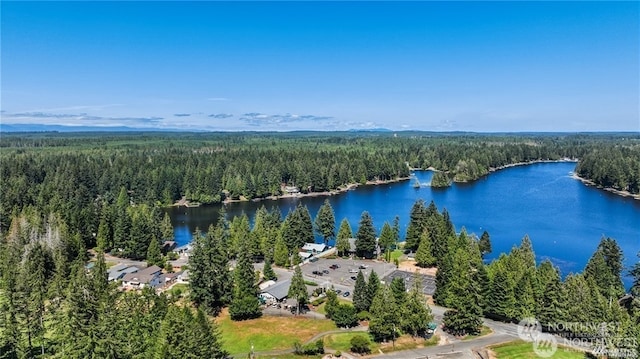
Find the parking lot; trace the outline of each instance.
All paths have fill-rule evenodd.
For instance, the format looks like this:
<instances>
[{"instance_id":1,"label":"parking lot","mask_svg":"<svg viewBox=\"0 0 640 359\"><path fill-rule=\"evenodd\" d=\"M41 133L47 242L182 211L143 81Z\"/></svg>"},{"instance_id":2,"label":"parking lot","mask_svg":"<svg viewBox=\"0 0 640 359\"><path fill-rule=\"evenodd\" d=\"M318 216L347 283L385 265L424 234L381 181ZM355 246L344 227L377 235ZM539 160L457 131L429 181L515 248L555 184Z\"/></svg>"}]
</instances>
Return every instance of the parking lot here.
<instances>
[{"instance_id":1,"label":"parking lot","mask_svg":"<svg viewBox=\"0 0 640 359\"><path fill-rule=\"evenodd\" d=\"M435 277L429 275L417 274L404 271L395 270L384 278L385 283L391 283L392 280L397 277L402 279L405 283L406 290L410 290L413 286L415 277L419 278L421 282L420 287L423 294L429 295L433 295L436 287L435 282Z\"/></svg>"},{"instance_id":2,"label":"parking lot","mask_svg":"<svg viewBox=\"0 0 640 359\"><path fill-rule=\"evenodd\" d=\"M328 288L332 286L336 289L338 289L343 293L348 291L352 294L354 287L355 281L358 271L362 271L367 280L372 271L375 271L379 278L382 280L396 271L395 265L388 263L369 260L345 259L328 259L320 258L318 261L305 264L301 268L305 279L318 283L318 285ZM332 269L334 265L340 266Z\"/></svg>"}]
</instances>

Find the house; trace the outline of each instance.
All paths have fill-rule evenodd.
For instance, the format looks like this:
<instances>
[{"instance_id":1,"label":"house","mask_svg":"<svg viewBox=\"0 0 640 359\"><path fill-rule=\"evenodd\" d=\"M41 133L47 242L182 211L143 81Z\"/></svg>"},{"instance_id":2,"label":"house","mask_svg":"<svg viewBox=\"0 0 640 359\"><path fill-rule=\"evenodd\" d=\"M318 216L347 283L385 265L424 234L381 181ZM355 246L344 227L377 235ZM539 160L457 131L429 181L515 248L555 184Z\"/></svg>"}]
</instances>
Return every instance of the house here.
<instances>
[{"instance_id":1,"label":"house","mask_svg":"<svg viewBox=\"0 0 640 359\"><path fill-rule=\"evenodd\" d=\"M134 273L139 271L139 267L127 264L118 264L108 269L107 274L108 272L108 281L114 281L122 279L126 274Z\"/></svg>"},{"instance_id":2,"label":"house","mask_svg":"<svg viewBox=\"0 0 640 359\"><path fill-rule=\"evenodd\" d=\"M312 243L305 243L301 250L306 251L304 252L315 254L323 252L329 247L323 243L322 244Z\"/></svg>"},{"instance_id":3,"label":"house","mask_svg":"<svg viewBox=\"0 0 640 359\"><path fill-rule=\"evenodd\" d=\"M304 252L299 252L299 256L304 260L308 259L314 255L312 253Z\"/></svg>"},{"instance_id":4,"label":"house","mask_svg":"<svg viewBox=\"0 0 640 359\"><path fill-rule=\"evenodd\" d=\"M192 245L190 244L185 244L187 245L180 246L175 248L174 251L175 252L179 254L187 254L191 253L192 249Z\"/></svg>"},{"instance_id":5,"label":"house","mask_svg":"<svg viewBox=\"0 0 640 359\"><path fill-rule=\"evenodd\" d=\"M122 284L123 288L128 289L141 289L148 286L155 288L161 285L163 280L162 273L162 269L155 265L138 271L133 273L129 273L125 275L122 279Z\"/></svg>"},{"instance_id":6,"label":"house","mask_svg":"<svg viewBox=\"0 0 640 359\"><path fill-rule=\"evenodd\" d=\"M285 186L284 191L289 194L295 194L300 192L298 188L299 187L293 186Z\"/></svg>"},{"instance_id":7,"label":"house","mask_svg":"<svg viewBox=\"0 0 640 359\"><path fill-rule=\"evenodd\" d=\"M262 290L260 296L264 298L265 300L270 301L275 301L280 302L285 299L286 299L288 295L288 291L292 280L284 280L286 281L278 282L273 285L269 286Z\"/></svg>"},{"instance_id":8,"label":"house","mask_svg":"<svg viewBox=\"0 0 640 359\"><path fill-rule=\"evenodd\" d=\"M349 252L350 254L354 254L356 251L356 238L348 238L349 246Z\"/></svg>"},{"instance_id":9,"label":"house","mask_svg":"<svg viewBox=\"0 0 640 359\"><path fill-rule=\"evenodd\" d=\"M175 241L165 241L163 242L162 251L164 253L166 253L175 249L177 245Z\"/></svg>"},{"instance_id":10,"label":"house","mask_svg":"<svg viewBox=\"0 0 640 359\"><path fill-rule=\"evenodd\" d=\"M180 272L177 277L177 282L180 283L188 283L189 281L189 274L190 276L189 270L185 270L181 272Z\"/></svg>"}]
</instances>

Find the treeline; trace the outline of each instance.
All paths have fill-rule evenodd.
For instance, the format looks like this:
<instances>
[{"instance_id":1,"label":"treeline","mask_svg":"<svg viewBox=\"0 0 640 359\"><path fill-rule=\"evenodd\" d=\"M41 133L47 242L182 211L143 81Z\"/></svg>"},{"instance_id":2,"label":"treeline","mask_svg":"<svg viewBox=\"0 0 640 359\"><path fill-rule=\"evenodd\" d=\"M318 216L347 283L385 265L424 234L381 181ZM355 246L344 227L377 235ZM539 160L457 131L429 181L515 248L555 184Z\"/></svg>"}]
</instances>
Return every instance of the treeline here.
<instances>
[{"instance_id":1,"label":"treeline","mask_svg":"<svg viewBox=\"0 0 640 359\"><path fill-rule=\"evenodd\" d=\"M69 234L66 224L56 215L43 217L39 212L22 213L12 221L9 231L0 233L0 358L203 358L227 358L227 354L222 348L216 324L207 318L202 311L176 304L175 298L157 294L150 288L139 293L118 291L113 282L109 282L103 252L97 251L93 269L86 267L88 253L79 237Z\"/></svg>"},{"instance_id":2,"label":"treeline","mask_svg":"<svg viewBox=\"0 0 640 359\"><path fill-rule=\"evenodd\" d=\"M484 263L483 256L491 250L489 236L486 232L479 238L470 235L463 229L457 235L445 209L439 213L433 202L427 207L419 200L412 208L408 230L406 246L416 250L416 260L418 265L426 267L437 267L435 303L452 309L445 313L444 324L447 331L459 335L480 333L482 316L505 321L514 322L533 317L537 318L545 330L554 331L565 336L604 341L614 348L640 350L640 262L628 270L623 267L623 252L613 238L603 238L582 273L570 274L563 279L558 269L548 259L537 265L531 241L525 236L520 245L488 264ZM615 323L606 327L606 333L595 329L573 328L574 332L562 332L568 329L563 323ZM634 278L630 297L626 297L622 278L628 271Z\"/></svg>"},{"instance_id":3,"label":"treeline","mask_svg":"<svg viewBox=\"0 0 640 359\"><path fill-rule=\"evenodd\" d=\"M296 133L130 134L4 134L0 140L0 219L0 228L5 230L10 226L9 219L27 206L32 206L43 213L58 213L72 230L79 233L89 245L93 233L97 233L101 214L102 203L113 201L124 187L133 205L167 206L182 198L201 203L218 203L226 199L250 199L282 194L282 185L297 186L301 192L319 192L338 188L347 184L378 180L387 180L409 176L409 167L433 167L445 171L456 181L475 180L493 168L517 162L581 157L598 149L620 144L632 146L638 142L640 136L618 135L498 135L401 133L396 138L390 134L344 133Z\"/></svg>"},{"instance_id":4,"label":"treeline","mask_svg":"<svg viewBox=\"0 0 640 359\"><path fill-rule=\"evenodd\" d=\"M623 191L627 191L633 194L640 194L640 146L630 147L614 146L594 150L584 155L581 160L576 169L576 173L583 178L592 181L597 185L607 188L611 188Z\"/></svg>"}]
</instances>

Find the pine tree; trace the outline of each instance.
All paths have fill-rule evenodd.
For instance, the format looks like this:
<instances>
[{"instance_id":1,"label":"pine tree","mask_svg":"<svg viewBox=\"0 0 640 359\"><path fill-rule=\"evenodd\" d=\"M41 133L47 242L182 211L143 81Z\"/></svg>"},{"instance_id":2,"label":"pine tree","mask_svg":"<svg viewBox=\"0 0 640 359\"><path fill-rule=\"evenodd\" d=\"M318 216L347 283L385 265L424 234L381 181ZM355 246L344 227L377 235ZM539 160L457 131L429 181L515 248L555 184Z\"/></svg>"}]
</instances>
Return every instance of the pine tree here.
<instances>
[{"instance_id":1,"label":"pine tree","mask_svg":"<svg viewBox=\"0 0 640 359\"><path fill-rule=\"evenodd\" d=\"M233 272L234 280L234 286L233 295L229 309L230 316L232 320L243 320L256 318L262 315L259 305L258 291L255 283L256 279L249 251L247 250L248 244L248 238L240 238L239 251L237 257L237 264Z\"/></svg>"},{"instance_id":2,"label":"pine tree","mask_svg":"<svg viewBox=\"0 0 640 359\"><path fill-rule=\"evenodd\" d=\"M397 334L396 330L400 328L400 311L396 303L393 294L388 286L382 286L372 301L370 310L371 318L369 325L369 332L376 341L383 341L396 338Z\"/></svg>"},{"instance_id":3,"label":"pine tree","mask_svg":"<svg viewBox=\"0 0 640 359\"><path fill-rule=\"evenodd\" d=\"M354 237L352 230L348 221L345 217L341 222L338 233L337 238L336 245L336 249L340 256L344 256L349 252L350 248L349 239Z\"/></svg>"},{"instance_id":4,"label":"pine tree","mask_svg":"<svg viewBox=\"0 0 640 359\"><path fill-rule=\"evenodd\" d=\"M284 240L282 236L278 236L278 239L276 240L274 252L274 264L281 267L289 266L289 252Z\"/></svg>"},{"instance_id":5,"label":"pine tree","mask_svg":"<svg viewBox=\"0 0 640 359\"><path fill-rule=\"evenodd\" d=\"M394 277L390 285L392 291L397 304L400 306L404 305L407 299L407 293L406 289L405 282L402 277Z\"/></svg>"},{"instance_id":6,"label":"pine tree","mask_svg":"<svg viewBox=\"0 0 640 359\"><path fill-rule=\"evenodd\" d=\"M363 274L362 271L359 271L356 277L356 279L353 294L353 304L357 312L367 311L369 309L370 301L368 304L368 287Z\"/></svg>"},{"instance_id":7,"label":"pine tree","mask_svg":"<svg viewBox=\"0 0 640 359\"><path fill-rule=\"evenodd\" d=\"M629 273L631 277L632 275L633 280L632 285L630 291L634 296L639 297L640 297L640 260L639 261L634 264ZM639 259L640 259L640 251L637 255Z\"/></svg>"},{"instance_id":8,"label":"pine tree","mask_svg":"<svg viewBox=\"0 0 640 359\"><path fill-rule=\"evenodd\" d=\"M326 298L327 298L325 306L325 313L326 318L331 319L336 310L340 304L337 297L337 293L333 290L328 290L326 293Z\"/></svg>"},{"instance_id":9,"label":"pine tree","mask_svg":"<svg viewBox=\"0 0 640 359\"><path fill-rule=\"evenodd\" d=\"M226 222L222 216L216 226L210 226L206 236L202 236L197 229L194 235L193 250L189 260L190 272L190 284L191 292L190 297L196 306L201 306L208 314L217 315L224 305L229 303L232 292L233 284L229 270L227 250L223 243L227 243L225 227Z\"/></svg>"},{"instance_id":10,"label":"pine tree","mask_svg":"<svg viewBox=\"0 0 640 359\"><path fill-rule=\"evenodd\" d=\"M300 266L296 266L294 270L294 274L292 278L290 286L288 290L288 297L297 300L297 309L299 315L302 308L301 307L307 303L308 299L308 294L307 290L306 285L303 278Z\"/></svg>"},{"instance_id":11,"label":"pine tree","mask_svg":"<svg viewBox=\"0 0 640 359\"><path fill-rule=\"evenodd\" d=\"M436 263L436 261L432 254L431 240L429 236L428 230L425 228L420 238L420 243L418 247L417 251L415 255L416 264L420 267L433 267Z\"/></svg>"},{"instance_id":12,"label":"pine tree","mask_svg":"<svg viewBox=\"0 0 640 359\"><path fill-rule=\"evenodd\" d=\"M363 211L361 217L358 230L356 234L356 251L358 256L370 259L374 257L374 253L376 249L376 236L374 227L372 219L367 211Z\"/></svg>"},{"instance_id":13,"label":"pine tree","mask_svg":"<svg viewBox=\"0 0 640 359\"><path fill-rule=\"evenodd\" d=\"M414 337L423 334L427 329L429 322L433 321L433 315L429 307L421 290L421 281L419 277L415 275L414 280L414 284L408 296L403 304L399 305L401 313L401 327L404 332L411 333Z\"/></svg>"},{"instance_id":14,"label":"pine tree","mask_svg":"<svg viewBox=\"0 0 640 359\"><path fill-rule=\"evenodd\" d=\"M173 241L174 239L174 232L173 227L171 223L169 214L165 213L162 221L160 224L161 240L164 241Z\"/></svg>"},{"instance_id":15,"label":"pine tree","mask_svg":"<svg viewBox=\"0 0 640 359\"><path fill-rule=\"evenodd\" d=\"M320 208L316 216L315 221L315 229L317 233L321 236L327 245L329 240L335 236L335 217L333 209L328 199L325 199L324 203Z\"/></svg>"},{"instance_id":16,"label":"pine tree","mask_svg":"<svg viewBox=\"0 0 640 359\"><path fill-rule=\"evenodd\" d=\"M369 276L367 284L367 300L366 298L367 305L367 309L368 311L374 298L381 286L381 284L378 276L376 272L372 270Z\"/></svg>"},{"instance_id":17,"label":"pine tree","mask_svg":"<svg viewBox=\"0 0 640 359\"><path fill-rule=\"evenodd\" d=\"M411 209L409 223L407 229L405 240L405 249L416 250L420 242L420 237L426 227L427 211L423 200L419 198L413 205Z\"/></svg>"},{"instance_id":18,"label":"pine tree","mask_svg":"<svg viewBox=\"0 0 640 359\"><path fill-rule=\"evenodd\" d=\"M277 277L274 271L271 266L271 261L267 258L264 263L263 274L266 280L277 280Z\"/></svg>"},{"instance_id":19,"label":"pine tree","mask_svg":"<svg viewBox=\"0 0 640 359\"><path fill-rule=\"evenodd\" d=\"M385 255L385 260L389 263L391 256L391 249L395 244L394 232L392 228L387 221L383 225L380 235L379 242L380 249Z\"/></svg>"},{"instance_id":20,"label":"pine tree","mask_svg":"<svg viewBox=\"0 0 640 359\"><path fill-rule=\"evenodd\" d=\"M485 231L484 231L480 238L478 243L482 257L484 258L485 255L491 253L492 249L489 232Z\"/></svg>"},{"instance_id":21,"label":"pine tree","mask_svg":"<svg viewBox=\"0 0 640 359\"><path fill-rule=\"evenodd\" d=\"M151 240L148 247L146 257L148 266L156 265L162 268L165 264L162 255L160 245L157 240Z\"/></svg>"}]
</instances>

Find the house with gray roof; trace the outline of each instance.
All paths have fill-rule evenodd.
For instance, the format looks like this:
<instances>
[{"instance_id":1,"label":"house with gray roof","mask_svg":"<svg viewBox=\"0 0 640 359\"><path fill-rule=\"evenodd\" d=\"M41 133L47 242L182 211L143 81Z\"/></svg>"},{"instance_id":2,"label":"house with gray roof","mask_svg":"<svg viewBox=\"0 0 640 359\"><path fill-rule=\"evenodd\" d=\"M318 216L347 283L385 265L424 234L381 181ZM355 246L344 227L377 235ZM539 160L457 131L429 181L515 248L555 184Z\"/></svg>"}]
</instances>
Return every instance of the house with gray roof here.
<instances>
[{"instance_id":1,"label":"house with gray roof","mask_svg":"<svg viewBox=\"0 0 640 359\"><path fill-rule=\"evenodd\" d=\"M140 268L136 266L125 264L119 264L112 267L107 271L108 275L108 281L114 281L122 279L125 275L136 272L140 270Z\"/></svg>"},{"instance_id":2,"label":"house with gray roof","mask_svg":"<svg viewBox=\"0 0 640 359\"><path fill-rule=\"evenodd\" d=\"M126 274L122 279L122 285L124 289L141 289L147 286L154 288L156 288L163 283L162 269L155 265L138 271L133 273Z\"/></svg>"},{"instance_id":3,"label":"house with gray roof","mask_svg":"<svg viewBox=\"0 0 640 359\"><path fill-rule=\"evenodd\" d=\"M273 300L279 302L287 298L289 288L292 280L284 280L268 287L263 289L261 292L261 296L267 300Z\"/></svg>"}]
</instances>

